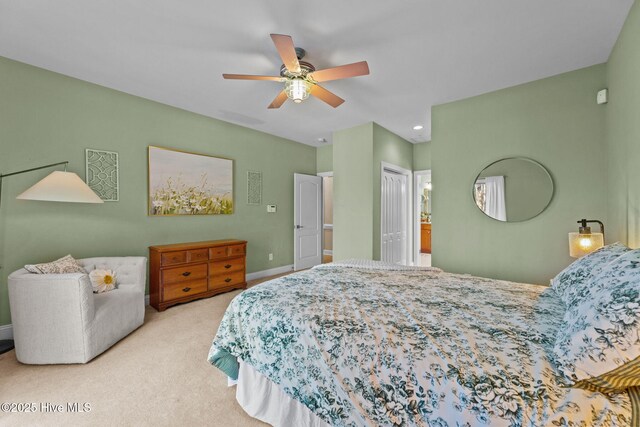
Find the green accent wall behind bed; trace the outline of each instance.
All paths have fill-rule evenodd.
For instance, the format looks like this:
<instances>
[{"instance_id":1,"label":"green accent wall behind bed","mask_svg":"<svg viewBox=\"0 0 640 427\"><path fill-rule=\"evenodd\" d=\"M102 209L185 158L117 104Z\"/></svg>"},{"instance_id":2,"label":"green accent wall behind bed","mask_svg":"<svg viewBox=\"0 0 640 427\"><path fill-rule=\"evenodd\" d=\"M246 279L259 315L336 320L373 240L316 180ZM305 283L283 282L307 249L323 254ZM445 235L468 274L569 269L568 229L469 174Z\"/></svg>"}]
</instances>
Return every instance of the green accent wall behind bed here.
<instances>
[{"instance_id":1,"label":"green accent wall behind bed","mask_svg":"<svg viewBox=\"0 0 640 427\"><path fill-rule=\"evenodd\" d=\"M432 111L432 182L437 191L433 191L433 264L448 271L509 280L545 284L571 261L568 254L567 232L577 230L576 220L586 217L606 220L605 109L595 103L595 93L606 85L605 65L599 65L436 107ZM550 171L555 184L555 195L547 210L532 220L519 223L502 223L487 217L475 206L471 190L475 177L485 166L498 159L513 156L524 156L538 161Z\"/></svg>"},{"instance_id":2,"label":"green accent wall behind bed","mask_svg":"<svg viewBox=\"0 0 640 427\"><path fill-rule=\"evenodd\" d=\"M316 174L316 148L182 110L6 59L0 57L0 171L5 173L65 160L70 160L69 169L84 178L84 148L94 148L120 152L120 201L96 205L23 201L14 197L54 169L10 177L4 180L0 221L0 325L10 323L6 276L26 263L49 261L69 253L76 257L124 255L147 255L148 245L225 238L248 239L247 271L253 272L291 264L293 257L293 173ZM234 159L234 214L213 216L147 217L147 148L150 144ZM263 171L263 205L246 205L247 170ZM278 205L277 214L267 214L266 203ZM268 253L274 253L274 261L268 261Z\"/></svg>"},{"instance_id":3,"label":"green accent wall behind bed","mask_svg":"<svg viewBox=\"0 0 640 427\"><path fill-rule=\"evenodd\" d=\"M605 106L607 126L608 182L608 213L607 236L609 241L622 241L635 248L640 246L640 4L636 0L631 10L607 65L607 83L609 90L609 103Z\"/></svg>"}]
</instances>

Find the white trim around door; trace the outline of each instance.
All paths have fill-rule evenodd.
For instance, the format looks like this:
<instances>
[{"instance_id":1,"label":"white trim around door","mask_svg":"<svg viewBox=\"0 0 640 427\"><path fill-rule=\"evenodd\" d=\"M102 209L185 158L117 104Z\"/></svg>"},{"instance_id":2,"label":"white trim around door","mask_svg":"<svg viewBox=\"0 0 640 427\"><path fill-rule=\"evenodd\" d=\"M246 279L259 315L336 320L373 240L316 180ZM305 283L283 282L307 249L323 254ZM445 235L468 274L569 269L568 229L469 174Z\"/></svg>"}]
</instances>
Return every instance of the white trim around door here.
<instances>
[{"instance_id":1,"label":"white trim around door","mask_svg":"<svg viewBox=\"0 0 640 427\"><path fill-rule=\"evenodd\" d=\"M325 194L324 180L323 179L322 196L322 203L321 205L323 230L322 233L322 242L323 256L328 255L333 256L333 250L328 250L324 249L325 247L325 230L333 230L333 223L327 224L325 218L324 212L325 212L324 202ZM333 171L326 172L320 172L316 175L323 178L333 177L334 175Z\"/></svg>"},{"instance_id":2,"label":"white trim around door","mask_svg":"<svg viewBox=\"0 0 640 427\"><path fill-rule=\"evenodd\" d=\"M413 212L413 220L414 227L413 238L414 236L413 255L414 265L420 265L421 237L421 195L419 191L419 179L423 176L431 177L431 170L426 170L414 171L413 174L414 195L413 200L414 207Z\"/></svg>"}]
</instances>

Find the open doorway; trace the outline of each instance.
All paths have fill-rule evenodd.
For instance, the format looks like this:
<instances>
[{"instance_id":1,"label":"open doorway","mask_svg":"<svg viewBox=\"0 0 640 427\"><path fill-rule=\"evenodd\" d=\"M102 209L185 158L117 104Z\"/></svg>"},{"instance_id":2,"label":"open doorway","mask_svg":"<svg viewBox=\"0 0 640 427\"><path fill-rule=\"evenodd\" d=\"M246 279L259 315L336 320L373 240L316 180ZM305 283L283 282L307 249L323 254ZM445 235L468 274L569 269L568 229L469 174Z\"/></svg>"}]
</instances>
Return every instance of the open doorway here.
<instances>
[{"instance_id":1,"label":"open doorway","mask_svg":"<svg viewBox=\"0 0 640 427\"><path fill-rule=\"evenodd\" d=\"M431 216L432 208L432 193L431 170L414 171L414 186L416 189L414 203L415 207L414 226L414 256L415 264L421 266L432 266L431 260L432 248L431 242L432 230L432 220Z\"/></svg>"},{"instance_id":2,"label":"open doorway","mask_svg":"<svg viewBox=\"0 0 640 427\"><path fill-rule=\"evenodd\" d=\"M324 172L316 174L322 177L322 181L323 217L323 242L322 251L323 255L322 260L323 263L329 263L333 261L333 172Z\"/></svg>"}]
</instances>

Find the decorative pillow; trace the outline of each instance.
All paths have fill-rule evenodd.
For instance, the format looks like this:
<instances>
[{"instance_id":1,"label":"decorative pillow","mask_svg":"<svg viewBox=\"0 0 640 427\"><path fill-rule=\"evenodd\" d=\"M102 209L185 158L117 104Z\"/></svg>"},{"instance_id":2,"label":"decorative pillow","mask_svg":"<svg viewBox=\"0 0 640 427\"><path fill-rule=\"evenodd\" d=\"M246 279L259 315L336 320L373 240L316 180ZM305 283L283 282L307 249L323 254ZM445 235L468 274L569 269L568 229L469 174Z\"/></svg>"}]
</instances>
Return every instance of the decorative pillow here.
<instances>
[{"instance_id":1,"label":"decorative pillow","mask_svg":"<svg viewBox=\"0 0 640 427\"><path fill-rule=\"evenodd\" d=\"M116 284L116 277L115 273L111 270L105 270L97 269L90 272L89 276L92 286L94 293L101 293L110 291L114 289Z\"/></svg>"},{"instance_id":2,"label":"decorative pillow","mask_svg":"<svg viewBox=\"0 0 640 427\"><path fill-rule=\"evenodd\" d=\"M640 249L628 252L611 262L597 275L586 280L590 291L590 298L578 301L574 304L569 306L555 344L554 351L560 372L577 387L611 393L623 391L631 387L640 386Z\"/></svg>"},{"instance_id":3,"label":"decorative pillow","mask_svg":"<svg viewBox=\"0 0 640 427\"><path fill-rule=\"evenodd\" d=\"M577 300L583 299L587 296L589 289L587 285L588 279L598 274L611 262L632 249L620 243L614 243L603 247L585 256L580 258L571 264L556 276L552 281L551 286L554 290L568 306L574 305Z\"/></svg>"},{"instance_id":4,"label":"decorative pillow","mask_svg":"<svg viewBox=\"0 0 640 427\"><path fill-rule=\"evenodd\" d=\"M77 263L77 262L70 254L53 262L33 265L25 265L24 268L29 272L35 274L56 274L79 273L86 273L85 269Z\"/></svg>"}]
</instances>

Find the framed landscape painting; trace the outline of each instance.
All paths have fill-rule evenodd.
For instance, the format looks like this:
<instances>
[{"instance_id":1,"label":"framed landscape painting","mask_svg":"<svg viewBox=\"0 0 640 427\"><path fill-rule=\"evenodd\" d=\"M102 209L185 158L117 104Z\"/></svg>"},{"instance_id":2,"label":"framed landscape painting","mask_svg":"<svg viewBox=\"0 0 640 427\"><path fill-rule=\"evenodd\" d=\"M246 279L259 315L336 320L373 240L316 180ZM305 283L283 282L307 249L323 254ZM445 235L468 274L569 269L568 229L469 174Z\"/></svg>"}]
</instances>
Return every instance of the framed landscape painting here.
<instances>
[{"instance_id":1,"label":"framed landscape painting","mask_svg":"<svg viewBox=\"0 0 640 427\"><path fill-rule=\"evenodd\" d=\"M148 213L152 216L233 214L233 160L159 147L149 146L148 151L149 184L148 207Z\"/></svg>"}]
</instances>

